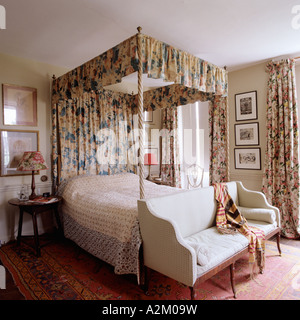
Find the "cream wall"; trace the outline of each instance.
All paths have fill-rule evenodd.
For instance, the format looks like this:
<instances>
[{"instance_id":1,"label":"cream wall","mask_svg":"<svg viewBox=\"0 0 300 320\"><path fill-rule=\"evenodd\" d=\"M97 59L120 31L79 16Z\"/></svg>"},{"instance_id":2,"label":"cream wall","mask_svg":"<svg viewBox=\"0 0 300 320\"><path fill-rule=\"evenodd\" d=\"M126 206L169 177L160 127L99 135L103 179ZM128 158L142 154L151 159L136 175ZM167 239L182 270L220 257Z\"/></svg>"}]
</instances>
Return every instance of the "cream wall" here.
<instances>
[{"instance_id":1,"label":"cream wall","mask_svg":"<svg viewBox=\"0 0 300 320\"><path fill-rule=\"evenodd\" d=\"M265 71L266 62L257 65L229 73L228 82L229 80L229 101L230 123L230 181L237 180L242 181L245 186L250 189L261 191L265 155L266 135L266 114L267 92L267 87L268 75ZM234 162L234 148L241 148L235 146L235 124L243 123L247 123L250 122L259 122L259 137L261 152L261 170L236 170ZM235 119L235 94L236 94L257 90L257 97L258 119L249 121L241 121L237 122ZM300 65L296 65L296 79L298 79L297 94L300 99Z\"/></svg>"},{"instance_id":2,"label":"cream wall","mask_svg":"<svg viewBox=\"0 0 300 320\"><path fill-rule=\"evenodd\" d=\"M51 162L51 128L50 105L50 81L54 73L57 77L69 70L37 62L1 54L0 55L0 84L13 84L23 86L32 87L37 89L37 107L38 123L37 127L19 126L3 126L3 112L0 113L0 129L23 130L33 130L39 132L39 148L44 156L47 163L50 168ZM16 235L18 219L18 209L8 204L8 200L16 196L22 184L31 185L31 176L18 176L14 177L0 177L0 242L11 240ZM51 174L50 169L40 171L40 175L35 175L36 191L39 189L42 192L51 191ZM39 216L38 225L41 233L52 227L52 218L46 214L42 219ZM23 225L23 234L32 234L32 226L31 217L25 213ZM50 178L47 182L41 182L40 177L45 174ZM2 109L2 87L0 91L1 111Z\"/></svg>"}]
</instances>

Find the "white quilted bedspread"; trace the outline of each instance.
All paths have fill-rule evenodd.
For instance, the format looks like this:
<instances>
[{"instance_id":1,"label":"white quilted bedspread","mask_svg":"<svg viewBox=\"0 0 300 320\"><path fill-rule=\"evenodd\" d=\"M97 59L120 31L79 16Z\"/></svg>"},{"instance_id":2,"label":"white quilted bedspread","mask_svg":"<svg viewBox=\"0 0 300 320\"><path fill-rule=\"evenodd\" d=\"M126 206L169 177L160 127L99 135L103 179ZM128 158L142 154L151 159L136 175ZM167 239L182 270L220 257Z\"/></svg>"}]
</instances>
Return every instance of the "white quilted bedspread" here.
<instances>
[{"instance_id":1,"label":"white quilted bedspread","mask_svg":"<svg viewBox=\"0 0 300 320\"><path fill-rule=\"evenodd\" d=\"M101 235L101 238L114 239L110 243L109 247L98 250L88 237L86 238L89 243L85 243L82 235L78 236L78 243L81 247L116 267L117 273L135 273L131 270L138 270L138 252L141 242L141 237L139 231L137 213L137 201L139 198L139 176L129 173L116 174L118 175L104 176L99 175L93 176L87 175L72 179L66 185L62 193L63 199L62 211L64 215L78 227L79 224L83 230L88 230L90 234ZM163 195L178 192L180 189L157 185L149 181L145 181L145 198L151 198ZM70 238L76 242L76 235L74 232L75 227L68 223L64 225L66 237L71 234ZM129 242L136 252L136 254L129 253L130 257L126 256L125 243L127 247ZM110 257L118 257L116 260ZM89 247L95 249L89 250Z\"/></svg>"}]
</instances>

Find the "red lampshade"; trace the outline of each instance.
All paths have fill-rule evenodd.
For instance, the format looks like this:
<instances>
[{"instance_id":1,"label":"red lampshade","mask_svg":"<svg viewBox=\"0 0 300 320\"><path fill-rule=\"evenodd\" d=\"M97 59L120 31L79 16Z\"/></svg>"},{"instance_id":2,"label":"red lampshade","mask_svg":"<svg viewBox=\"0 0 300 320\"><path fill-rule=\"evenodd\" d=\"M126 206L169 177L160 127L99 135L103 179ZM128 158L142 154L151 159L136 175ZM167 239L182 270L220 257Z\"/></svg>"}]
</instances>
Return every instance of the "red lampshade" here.
<instances>
[{"instance_id":1,"label":"red lampshade","mask_svg":"<svg viewBox=\"0 0 300 320\"><path fill-rule=\"evenodd\" d=\"M158 165L158 162L154 153L146 153L144 156L144 165Z\"/></svg>"}]
</instances>

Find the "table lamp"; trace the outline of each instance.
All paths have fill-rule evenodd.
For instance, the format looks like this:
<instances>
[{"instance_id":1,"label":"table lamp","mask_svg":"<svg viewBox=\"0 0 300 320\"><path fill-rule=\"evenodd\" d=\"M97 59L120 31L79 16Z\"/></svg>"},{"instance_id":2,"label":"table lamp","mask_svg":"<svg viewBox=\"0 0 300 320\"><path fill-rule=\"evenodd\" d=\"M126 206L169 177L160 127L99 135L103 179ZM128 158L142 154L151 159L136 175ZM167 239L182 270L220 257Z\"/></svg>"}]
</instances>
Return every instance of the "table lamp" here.
<instances>
[{"instance_id":1,"label":"table lamp","mask_svg":"<svg viewBox=\"0 0 300 320\"><path fill-rule=\"evenodd\" d=\"M18 165L17 170L20 171L32 171L32 181L31 186L32 192L30 196L29 197L30 200L34 199L36 196L35 192L35 188L34 171L36 171L48 169L48 167L40 151L26 151L28 152L24 152L23 156Z\"/></svg>"},{"instance_id":2,"label":"table lamp","mask_svg":"<svg viewBox=\"0 0 300 320\"><path fill-rule=\"evenodd\" d=\"M144 156L144 165L148 165L149 167L148 177L145 179L150 180L150 175L151 177L150 173L151 165L158 165L158 162L154 153L146 153Z\"/></svg>"}]
</instances>

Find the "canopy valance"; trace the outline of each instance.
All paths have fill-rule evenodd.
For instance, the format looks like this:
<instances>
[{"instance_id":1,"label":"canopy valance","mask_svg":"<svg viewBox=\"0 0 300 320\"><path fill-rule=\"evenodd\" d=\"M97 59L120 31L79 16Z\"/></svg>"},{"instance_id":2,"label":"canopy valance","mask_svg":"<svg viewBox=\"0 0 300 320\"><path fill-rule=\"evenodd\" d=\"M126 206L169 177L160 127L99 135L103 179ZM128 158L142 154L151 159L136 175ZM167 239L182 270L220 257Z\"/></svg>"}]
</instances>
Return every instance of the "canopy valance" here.
<instances>
[{"instance_id":1,"label":"canopy valance","mask_svg":"<svg viewBox=\"0 0 300 320\"><path fill-rule=\"evenodd\" d=\"M141 42L141 57L143 68L143 73L147 74L149 78L161 79L206 93L211 93L215 95L227 95L227 74L226 70L192 55L146 35L140 34ZM133 36L120 44L60 77L54 80L53 85L53 101L54 103L61 99L71 99L79 94L93 90L100 90L105 86L121 82L123 77L138 71L139 60L137 50L137 36Z\"/></svg>"}]
</instances>

